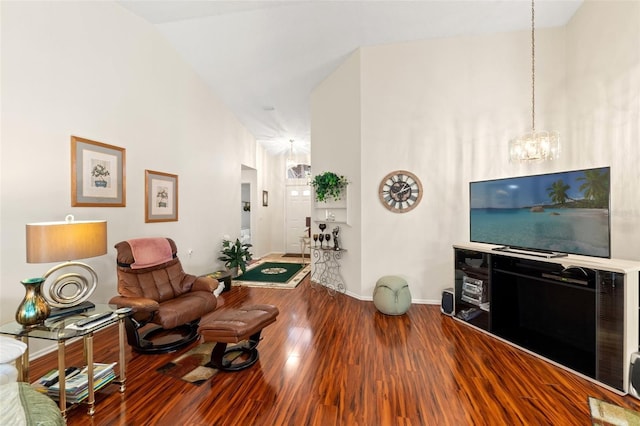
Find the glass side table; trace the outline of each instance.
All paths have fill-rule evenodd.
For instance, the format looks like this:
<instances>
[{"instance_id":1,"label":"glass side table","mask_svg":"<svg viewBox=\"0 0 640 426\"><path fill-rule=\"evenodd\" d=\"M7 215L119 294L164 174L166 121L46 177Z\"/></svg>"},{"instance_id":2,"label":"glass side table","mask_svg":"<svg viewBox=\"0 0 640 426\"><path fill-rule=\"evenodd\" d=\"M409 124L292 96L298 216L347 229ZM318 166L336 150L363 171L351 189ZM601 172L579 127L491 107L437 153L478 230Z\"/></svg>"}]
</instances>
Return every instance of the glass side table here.
<instances>
[{"instance_id":1,"label":"glass side table","mask_svg":"<svg viewBox=\"0 0 640 426\"><path fill-rule=\"evenodd\" d=\"M95 400L93 378L93 333L118 322L119 332L119 377L114 381L120 385L120 392L125 392L126 386L125 343L125 336L124 319L131 313L116 313L116 305L96 304L95 308L85 312L62 317L48 318L43 325L27 328L16 322L8 323L0 326L0 334L13 336L26 344L27 348L21 357L16 360L16 365L19 375L18 380L30 383L29 372L29 338L57 341L58 347L58 371L61 372L59 382L59 406L63 416L66 420L65 369L65 350L67 340L83 337L84 360L88 371L88 396L86 402L88 406L88 414L93 415L95 411ZM107 312L115 313L113 316L82 329L74 328L77 321L92 315Z\"/></svg>"}]
</instances>

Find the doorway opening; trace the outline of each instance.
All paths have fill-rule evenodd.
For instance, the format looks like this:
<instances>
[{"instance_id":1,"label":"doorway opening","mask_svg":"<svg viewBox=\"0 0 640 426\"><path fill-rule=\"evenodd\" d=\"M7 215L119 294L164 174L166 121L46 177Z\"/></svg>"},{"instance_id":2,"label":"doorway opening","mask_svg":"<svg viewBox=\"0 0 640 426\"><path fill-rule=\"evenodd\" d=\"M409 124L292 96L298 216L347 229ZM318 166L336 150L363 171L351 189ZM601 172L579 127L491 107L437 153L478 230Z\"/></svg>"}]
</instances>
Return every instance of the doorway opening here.
<instances>
[{"instance_id":1,"label":"doorway opening","mask_svg":"<svg viewBox=\"0 0 640 426\"><path fill-rule=\"evenodd\" d=\"M251 187L250 183L241 183L241 220L240 239L241 243L251 243Z\"/></svg>"},{"instance_id":2,"label":"doorway opening","mask_svg":"<svg viewBox=\"0 0 640 426\"><path fill-rule=\"evenodd\" d=\"M242 165L241 170L240 207L240 242L255 245L257 233L256 224L256 214L252 214L252 209L255 213L255 206L257 206L257 197L256 193L257 183L257 170L248 166Z\"/></svg>"}]
</instances>

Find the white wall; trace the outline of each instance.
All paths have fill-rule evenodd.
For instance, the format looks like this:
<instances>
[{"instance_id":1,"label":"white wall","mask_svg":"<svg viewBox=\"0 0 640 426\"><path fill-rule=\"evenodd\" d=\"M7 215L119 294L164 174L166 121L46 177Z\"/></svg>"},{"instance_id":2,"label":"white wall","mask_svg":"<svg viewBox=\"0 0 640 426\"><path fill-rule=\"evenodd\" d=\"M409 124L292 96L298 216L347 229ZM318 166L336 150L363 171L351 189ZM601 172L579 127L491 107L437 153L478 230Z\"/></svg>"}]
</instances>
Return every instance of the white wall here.
<instances>
[{"instance_id":1,"label":"white wall","mask_svg":"<svg viewBox=\"0 0 640 426\"><path fill-rule=\"evenodd\" d=\"M339 117L323 114L327 111L342 111L350 84L360 85L361 151L353 152L336 144L335 150L312 149L314 173L318 164L329 164L337 152L350 164L361 163L361 173L348 176L361 186L361 221L350 231L361 232L362 259L347 257L343 260L343 272L350 277L361 271L361 281L347 281L348 288L363 298L370 298L376 281L381 275L396 274L408 279L414 301L438 303L442 289L453 285L452 243L468 241L468 181L541 173L603 165L612 165L613 203L613 256L638 259L638 225L637 183L638 139L638 2L595 2L587 1L568 28L536 30L536 123L538 129L559 130L565 142L561 159L553 162L533 164L510 164L506 154L509 139L531 130L531 110L530 31L525 31L474 37L452 38L363 48L348 61L359 60L359 77L352 76L351 81L335 78L345 72L340 69L315 90L312 98L323 99L323 110L312 110L312 142L320 134L340 132L344 124ZM384 174L397 169L408 169L421 179L425 193L420 205L407 214L390 213L380 204L377 194L378 185ZM593 110L599 111L598 120L592 120ZM626 150L615 149L621 142Z\"/></svg>"},{"instance_id":2,"label":"white wall","mask_svg":"<svg viewBox=\"0 0 640 426\"><path fill-rule=\"evenodd\" d=\"M640 199L638 187L640 180L640 67L640 1L594 1L588 0L577 12L567 28L568 121L565 151L577 166L611 165L612 192L611 197L612 257L628 259L640 259Z\"/></svg>"},{"instance_id":3,"label":"white wall","mask_svg":"<svg viewBox=\"0 0 640 426\"><path fill-rule=\"evenodd\" d=\"M357 297L361 294L362 272L359 266L366 267L369 263L369 259L362 260L363 239L362 232L378 232L374 229L363 229L361 222L361 169L362 143L361 128L360 81L361 77L360 52L356 51L333 73L314 90L311 97L311 144L312 174L318 174L328 171L343 175L348 179L348 202L350 220L349 224L338 224L341 228L340 234L341 246L347 251L342 254L341 262L344 266L341 271L348 293ZM318 232L318 222L312 222L312 232ZM333 229L330 224L327 229Z\"/></svg>"},{"instance_id":4,"label":"white wall","mask_svg":"<svg viewBox=\"0 0 640 426\"><path fill-rule=\"evenodd\" d=\"M115 257L114 244L125 239L146 236L169 236L175 239L186 272L201 274L222 266L217 258L223 234L239 237L241 164L261 170L273 162L255 143L254 139L229 110L221 103L152 26L114 2L1 2L1 86L2 114L1 118L0 247L0 323L12 320L17 306L24 295L21 279L42 275L54 264L27 264L25 260L25 223L60 220L72 213L77 220L104 219L108 220L108 255L86 260L97 272L101 283L91 300L106 303L116 292ZM70 135L74 135L126 148L126 207L71 207L70 182ZM177 174L179 178L179 222L145 224L144 219L144 169ZM265 238L258 237L259 244L264 244Z\"/></svg>"},{"instance_id":5,"label":"white wall","mask_svg":"<svg viewBox=\"0 0 640 426\"><path fill-rule=\"evenodd\" d=\"M252 226L260 231L256 236L254 233L253 250L254 257L261 257L270 253L283 251L284 243L282 239L278 239L277 231L277 226L280 226L283 220L283 212L278 207L276 200L281 199L284 192L284 185L277 183L282 181L282 160L281 156L268 156L262 146L258 146L258 164L268 164L268 167L262 167L258 172L258 179L254 194L255 198L254 202L252 202ZM269 205L265 207L262 204L262 190L268 191ZM257 210L258 216L254 215ZM255 203L256 210L253 209Z\"/></svg>"},{"instance_id":6,"label":"white wall","mask_svg":"<svg viewBox=\"0 0 640 426\"><path fill-rule=\"evenodd\" d=\"M378 277L391 274L403 276L409 283L414 300L437 301L443 288L453 284L452 243L468 240L468 181L506 176L531 171L541 171L544 165L526 170L508 163L507 140L530 130L530 89L529 31L477 37L452 38L362 49L362 93L363 181L369 187L363 190L363 228L377 231L363 233L363 258L372 260L363 271L363 295L371 295ZM564 87L564 43L553 42L563 38L563 30L547 30L538 32L539 127L549 126L562 132L564 91L556 91L553 99L561 102L552 115L548 112L549 87ZM423 184L424 194L420 206L405 214L392 213L382 207L377 194L378 184L385 174L395 169L406 169L416 174Z\"/></svg>"}]
</instances>

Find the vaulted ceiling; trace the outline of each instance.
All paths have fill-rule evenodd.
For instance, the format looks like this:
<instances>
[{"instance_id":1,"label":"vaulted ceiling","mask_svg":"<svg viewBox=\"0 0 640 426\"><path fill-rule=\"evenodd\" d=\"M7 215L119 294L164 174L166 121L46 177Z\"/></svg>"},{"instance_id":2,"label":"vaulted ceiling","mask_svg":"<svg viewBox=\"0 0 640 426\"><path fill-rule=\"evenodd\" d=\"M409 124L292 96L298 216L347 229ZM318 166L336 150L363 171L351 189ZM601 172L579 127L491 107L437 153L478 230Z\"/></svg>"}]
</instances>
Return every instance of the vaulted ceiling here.
<instances>
[{"instance_id":1,"label":"vaulted ceiling","mask_svg":"<svg viewBox=\"0 0 640 426\"><path fill-rule=\"evenodd\" d=\"M531 2L524 0L475 0L465 1L443 0L401 1L217 1L126 0L118 3L153 24L167 39L266 149L273 153L288 152L292 143L295 152L308 153L310 148L310 123L309 102L311 91L358 47L425 39L474 35L531 29ZM540 0L535 4L536 28L564 26L582 4L582 0Z\"/></svg>"}]
</instances>

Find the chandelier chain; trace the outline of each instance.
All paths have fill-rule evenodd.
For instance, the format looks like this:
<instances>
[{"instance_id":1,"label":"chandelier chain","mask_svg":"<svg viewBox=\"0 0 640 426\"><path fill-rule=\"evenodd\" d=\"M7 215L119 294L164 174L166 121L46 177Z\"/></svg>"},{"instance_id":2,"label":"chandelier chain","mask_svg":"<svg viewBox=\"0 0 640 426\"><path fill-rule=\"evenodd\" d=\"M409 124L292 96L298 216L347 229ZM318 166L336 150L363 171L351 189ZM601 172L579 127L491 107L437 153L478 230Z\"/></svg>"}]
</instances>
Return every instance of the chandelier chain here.
<instances>
[{"instance_id":1,"label":"chandelier chain","mask_svg":"<svg viewBox=\"0 0 640 426\"><path fill-rule=\"evenodd\" d=\"M558 157L560 150L560 139L558 131L536 131L535 114L536 114L535 107L535 0L531 0L531 132L511 140L509 144L509 149L510 161L541 161L552 160Z\"/></svg>"},{"instance_id":2,"label":"chandelier chain","mask_svg":"<svg viewBox=\"0 0 640 426\"><path fill-rule=\"evenodd\" d=\"M536 133L535 132L535 17L534 0L531 0L531 41L532 39L531 48L531 69L532 91L532 132Z\"/></svg>"}]
</instances>

